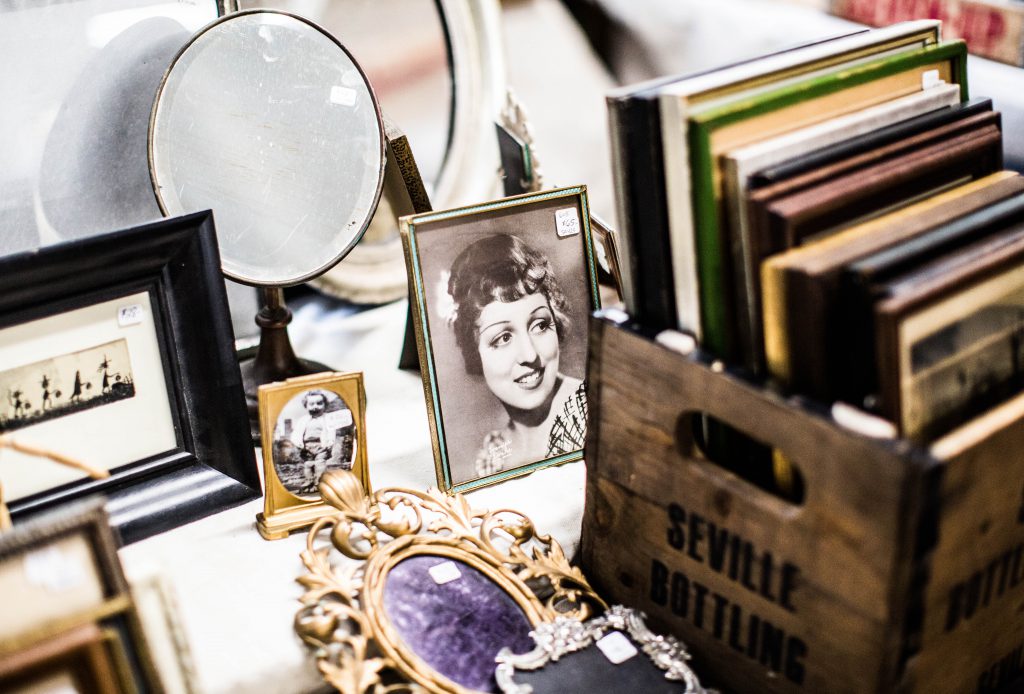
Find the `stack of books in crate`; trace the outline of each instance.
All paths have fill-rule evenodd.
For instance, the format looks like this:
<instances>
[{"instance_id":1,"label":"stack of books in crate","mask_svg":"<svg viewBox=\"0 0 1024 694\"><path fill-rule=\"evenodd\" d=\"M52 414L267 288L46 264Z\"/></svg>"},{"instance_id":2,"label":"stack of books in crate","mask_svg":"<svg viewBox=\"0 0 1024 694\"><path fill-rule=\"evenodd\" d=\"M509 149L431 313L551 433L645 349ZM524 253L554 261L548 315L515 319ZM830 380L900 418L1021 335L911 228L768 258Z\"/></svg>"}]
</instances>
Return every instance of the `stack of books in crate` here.
<instances>
[{"instance_id":1,"label":"stack of books in crate","mask_svg":"<svg viewBox=\"0 0 1024 694\"><path fill-rule=\"evenodd\" d=\"M1024 178L1003 168L1001 115L989 99L969 94L964 41L943 39L936 21L916 21L838 36L703 73L656 80L608 96L620 222L620 262L628 325L596 319L591 348L591 422L587 448L588 492L582 555L589 574L617 601L637 603L661 626L681 634L722 685L742 691L998 691L1024 673L1024 453ZM683 355L648 338L687 332L699 349Z\"/></svg>"}]
</instances>

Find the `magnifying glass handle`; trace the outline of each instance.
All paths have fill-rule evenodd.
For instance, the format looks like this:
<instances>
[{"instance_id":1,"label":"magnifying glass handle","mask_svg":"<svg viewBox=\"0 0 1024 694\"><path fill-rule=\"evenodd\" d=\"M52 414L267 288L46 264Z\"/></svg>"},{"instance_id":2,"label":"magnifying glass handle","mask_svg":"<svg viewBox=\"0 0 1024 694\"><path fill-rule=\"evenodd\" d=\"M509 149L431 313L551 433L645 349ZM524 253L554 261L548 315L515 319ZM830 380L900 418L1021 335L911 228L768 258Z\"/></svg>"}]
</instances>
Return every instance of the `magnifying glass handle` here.
<instances>
[{"instance_id":1,"label":"magnifying glass handle","mask_svg":"<svg viewBox=\"0 0 1024 694\"><path fill-rule=\"evenodd\" d=\"M259 383L272 382L264 379L280 374L296 375L301 365L292 347L286 328L292 320L292 312L284 303L283 290L279 287L260 287L261 307L254 320L261 329L261 338L255 358L254 373Z\"/></svg>"},{"instance_id":2,"label":"magnifying glass handle","mask_svg":"<svg viewBox=\"0 0 1024 694\"><path fill-rule=\"evenodd\" d=\"M260 445L260 433L258 403L258 390L260 385L282 381L294 377L330 371L329 367L317 362L300 359L296 356L288 335L287 328L292 319L292 311L285 305L283 290L279 287L259 287L261 307L255 319L261 330L261 338L254 359L240 363L254 445Z\"/></svg>"}]
</instances>

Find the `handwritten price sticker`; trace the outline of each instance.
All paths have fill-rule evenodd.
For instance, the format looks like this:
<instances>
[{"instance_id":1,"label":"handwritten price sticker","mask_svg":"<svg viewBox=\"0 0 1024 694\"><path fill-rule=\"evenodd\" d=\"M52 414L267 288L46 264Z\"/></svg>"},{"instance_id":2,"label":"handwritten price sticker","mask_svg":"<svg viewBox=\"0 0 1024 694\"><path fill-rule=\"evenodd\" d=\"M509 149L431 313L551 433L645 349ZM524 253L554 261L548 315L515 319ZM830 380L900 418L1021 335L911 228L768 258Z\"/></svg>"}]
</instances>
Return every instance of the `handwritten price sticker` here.
<instances>
[{"instance_id":1,"label":"handwritten price sticker","mask_svg":"<svg viewBox=\"0 0 1024 694\"><path fill-rule=\"evenodd\" d=\"M343 409L335 412L330 412L325 415L325 423L329 429L334 429L349 426L353 424L353 416L351 411L347 409Z\"/></svg>"},{"instance_id":2,"label":"handwritten price sticker","mask_svg":"<svg viewBox=\"0 0 1024 694\"><path fill-rule=\"evenodd\" d=\"M579 217L576 208L568 208L555 211L556 231L559 237L567 237L578 234L581 232Z\"/></svg>"},{"instance_id":3,"label":"handwritten price sticker","mask_svg":"<svg viewBox=\"0 0 1024 694\"><path fill-rule=\"evenodd\" d=\"M125 327L142 323L144 319L144 310L142 305L138 304L123 306L118 309L118 323L120 327Z\"/></svg>"}]
</instances>

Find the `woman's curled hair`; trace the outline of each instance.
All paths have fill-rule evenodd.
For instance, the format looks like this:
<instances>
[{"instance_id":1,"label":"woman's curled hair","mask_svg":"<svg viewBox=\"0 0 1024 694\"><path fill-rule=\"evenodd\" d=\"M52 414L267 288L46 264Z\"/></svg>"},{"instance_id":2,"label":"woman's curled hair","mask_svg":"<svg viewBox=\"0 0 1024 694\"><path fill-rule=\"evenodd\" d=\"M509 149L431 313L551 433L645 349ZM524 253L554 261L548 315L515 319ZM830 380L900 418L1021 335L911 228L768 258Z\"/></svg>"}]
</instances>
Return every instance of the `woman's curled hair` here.
<instances>
[{"instance_id":1,"label":"woman's curled hair","mask_svg":"<svg viewBox=\"0 0 1024 694\"><path fill-rule=\"evenodd\" d=\"M564 295L560 288L547 258L518 237L510 234L498 234L479 239L463 250L453 262L447 289L455 304L454 332L468 373L478 375L482 373L478 347L478 319L483 308L494 301L509 303L538 292L545 296L553 314L558 339L561 346L571 327Z\"/></svg>"}]
</instances>

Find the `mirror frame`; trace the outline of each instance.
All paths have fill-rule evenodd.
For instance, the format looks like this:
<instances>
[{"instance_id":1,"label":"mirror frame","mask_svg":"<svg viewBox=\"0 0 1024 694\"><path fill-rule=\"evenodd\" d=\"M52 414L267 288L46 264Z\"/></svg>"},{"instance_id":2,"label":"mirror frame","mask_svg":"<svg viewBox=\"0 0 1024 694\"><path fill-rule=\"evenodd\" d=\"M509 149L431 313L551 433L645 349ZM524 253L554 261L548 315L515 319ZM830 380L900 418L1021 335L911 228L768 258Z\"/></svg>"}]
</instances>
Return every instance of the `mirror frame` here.
<instances>
[{"instance_id":1,"label":"mirror frame","mask_svg":"<svg viewBox=\"0 0 1024 694\"><path fill-rule=\"evenodd\" d=\"M225 276L237 282L258 287L285 287L303 283L319 277L343 260L362 238L370 224L379 205L384 183L387 142L379 102L371 84L359 63L344 45L328 31L314 22L293 13L267 8L254 8L230 12L212 21L197 31L181 48L175 55L163 76L156 93L150 115L147 149L150 179L157 204L165 217L187 214L192 210L169 211L161 193L161 186L157 179L154 145L157 115L168 80L182 56L205 34L220 25L247 15L260 14L273 14L288 17L309 26L327 38L341 50L358 72L367 88L375 111L379 143L379 163L373 200L358 230L345 247L335 254L333 258L300 276L281 281L258 281L237 274L224 266L223 258L230 255L221 243L222 271Z\"/></svg>"},{"instance_id":2,"label":"mirror frame","mask_svg":"<svg viewBox=\"0 0 1024 694\"><path fill-rule=\"evenodd\" d=\"M319 519L310 530L301 558L308 572L297 580L306 589L293 625L302 640L315 649L319 669L327 682L341 691L350 691L351 682L359 682L357 691L376 691L375 686L397 680L411 683L405 691L417 691L416 687L453 694L465 694L470 691L433 669L405 645L387 615L382 597L389 572L400 562L411 557L425 555L445 557L478 570L513 600L533 627L561 617L584 620L606 609L579 569L571 566L559 544L548 535L540 535L527 517L513 510L484 511L472 508L461 495L450 496L433 489L427 492L391 487L366 496L356 476L347 470L327 471L320 483L321 497L340 513ZM323 546L324 536L330 537L330 546Z\"/></svg>"},{"instance_id":3,"label":"mirror frame","mask_svg":"<svg viewBox=\"0 0 1024 694\"><path fill-rule=\"evenodd\" d=\"M682 683L686 694L714 694L714 690L706 690L688 663L691 656L685 644L673 636L656 634L647 627L642 611L620 605L612 605L604 614L585 622L560 617L553 621L539 625L533 633L535 649L523 654L514 654L508 649L504 649L496 656L497 666L495 676L499 688L503 694L530 694L533 690L529 685L516 683L515 673L539 670L565 656L593 646L608 633L617 631L627 635L657 669L664 671L665 681Z\"/></svg>"},{"instance_id":4,"label":"mirror frame","mask_svg":"<svg viewBox=\"0 0 1024 694\"><path fill-rule=\"evenodd\" d=\"M494 124L499 119L506 99L507 83L501 27L501 8L498 0L436 0L447 38L452 78L452 111L446 152L438 178L432 185L435 210L493 198L498 193L500 160Z\"/></svg>"},{"instance_id":5,"label":"mirror frame","mask_svg":"<svg viewBox=\"0 0 1024 694\"><path fill-rule=\"evenodd\" d=\"M452 88L444 158L435 179L429 181L430 197L435 210L494 199L501 196L499 171L501 163L494 126L504 107L507 92L500 5L499 0L434 0L445 37ZM400 235L394 237L377 247L358 245L340 267L311 282L312 286L327 295L362 304L381 304L407 297L408 290ZM366 282L367 275L373 275L375 282ZM379 282L382 275L389 276L389 281Z\"/></svg>"}]
</instances>

